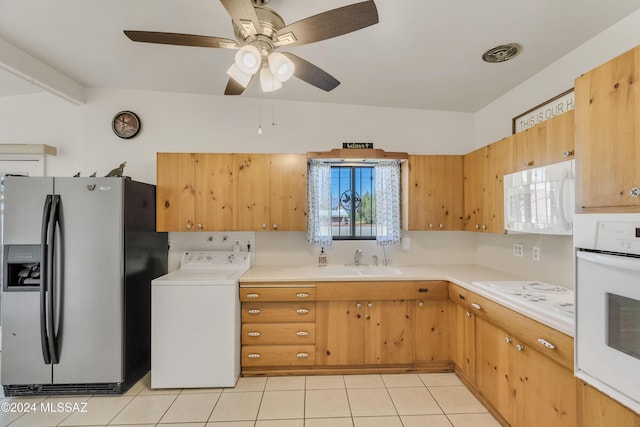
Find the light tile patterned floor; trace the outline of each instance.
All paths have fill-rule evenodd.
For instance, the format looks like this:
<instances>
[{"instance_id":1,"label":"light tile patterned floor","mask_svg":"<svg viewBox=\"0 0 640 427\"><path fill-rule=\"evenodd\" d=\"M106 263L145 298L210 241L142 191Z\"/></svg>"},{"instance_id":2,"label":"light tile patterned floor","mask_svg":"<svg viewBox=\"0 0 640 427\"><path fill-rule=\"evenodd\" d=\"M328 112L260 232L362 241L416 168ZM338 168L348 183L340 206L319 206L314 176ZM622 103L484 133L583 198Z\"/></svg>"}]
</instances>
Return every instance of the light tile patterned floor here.
<instances>
[{"instance_id":1,"label":"light tile patterned floor","mask_svg":"<svg viewBox=\"0 0 640 427\"><path fill-rule=\"evenodd\" d=\"M500 425L453 374L397 374L393 375L362 375L252 378L241 378L235 388L213 389L179 389L151 390L149 374L122 396L45 397L31 398L1 398L0 426L113 426L218 427L464 427L492 427ZM20 409L35 409L35 412L15 413L9 409ZM56 408L62 402L61 411L42 411L41 408Z\"/></svg>"}]
</instances>

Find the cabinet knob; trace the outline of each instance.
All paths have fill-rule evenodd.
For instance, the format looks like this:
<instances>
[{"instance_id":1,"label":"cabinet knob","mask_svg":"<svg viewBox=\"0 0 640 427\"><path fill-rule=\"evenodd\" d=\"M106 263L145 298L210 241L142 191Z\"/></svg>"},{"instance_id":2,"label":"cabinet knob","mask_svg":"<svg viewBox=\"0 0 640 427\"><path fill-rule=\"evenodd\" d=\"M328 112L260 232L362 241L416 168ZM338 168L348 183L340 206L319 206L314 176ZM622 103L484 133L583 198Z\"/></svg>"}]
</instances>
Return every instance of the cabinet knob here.
<instances>
[{"instance_id":1,"label":"cabinet knob","mask_svg":"<svg viewBox=\"0 0 640 427\"><path fill-rule=\"evenodd\" d=\"M248 353L248 358L253 359L258 359L262 356L260 354L256 353L250 353L249 355Z\"/></svg>"},{"instance_id":2,"label":"cabinet knob","mask_svg":"<svg viewBox=\"0 0 640 427\"><path fill-rule=\"evenodd\" d=\"M296 335L299 336L308 336L309 334L309 332L305 331L300 331L296 332Z\"/></svg>"},{"instance_id":3,"label":"cabinet knob","mask_svg":"<svg viewBox=\"0 0 640 427\"><path fill-rule=\"evenodd\" d=\"M296 312L299 314L307 314L309 313L309 309L303 308L301 308L296 310Z\"/></svg>"},{"instance_id":4,"label":"cabinet knob","mask_svg":"<svg viewBox=\"0 0 640 427\"><path fill-rule=\"evenodd\" d=\"M248 293L250 294L246 294L246 298L259 298L260 294L256 293Z\"/></svg>"},{"instance_id":5,"label":"cabinet knob","mask_svg":"<svg viewBox=\"0 0 640 427\"><path fill-rule=\"evenodd\" d=\"M356 308L362 308L362 304L360 303L356 303Z\"/></svg>"},{"instance_id":6,"label":"cabinet knob","mask_svg":"<svg viewBox=\"0 0 640 427\"><path fill-rule=\"evenodd\" d=\"M483 224L482 227L483 230L486 230L487 228L487 226Z\"/></svg>"},{"instance_id":7,"label":"cabinet knob","mask_svg":"<svg viewBox=\"0 0 640 427\"><path fill-rule=\"evenodd\" d=\"M248 313L253 315L262 313L260 309L251 309L247 311L249 312Z\"/></svg>"},{"instance_id":8,"label":"cabinet knob","mask_svg":"<svg viewBox=\"0 0 640 427\"><path fill-rule=\"evenodd\" d=\"M307 353L301 352L303 353L298 353L297 352L296 357L301 358L305 358L309 357L309 354Z\"/></svg>"},{"instance_id":9,"label":"cabinet knob","mask_svg":"<svg viewBox=\"0 0 640 427\"><path fill-rule=\"evenodd\" d=\"M468 311L465 312L466 317L470 318L471 316L472 318L472 313Z\"/></svg>"},{"instance_id":10,"label":"cabinet knob","mask_svg":"<svg viewBox=\"0 0 640 427\"><path fill-rule=\"evenodd\" d=\"M552 344L544 339L540 338L537 341L542 345L552 350L556 348L555 345Z\"/></svg>"},{"instance_id":11,"label":"cabinet knob","mask_svg":"<svg viewBox=\"0 0 640 427\"><path fill-rule=\"evenodd\" d=\"M524 350L524 346L519 344L515 346L516 350L518 351L522 351Z\"/></svg>"},{"instance_id":12,"label":"cabinet knob","mask_svg":"<svg viewBox=\"0 0 640 427\"><path fill-rule=\"evenodd\" d=\"M192 226L190 223L187 223L185 227L187 229L185 230L190 230Z\"/></svg>"},{"instance_id":13,"label":"cabinet knob","mask_svg":"<svg viewBox=\"0 0 640 427\"><path fill-rule=\"evenodd\" d=\"M263 223L261 226L261 227L263 230L267 228L267 225Z\"/></svg>"},{"instance_id":14,"label":"cabinet knob","mask_svg":"<svg viewBox=\"0 0 640 427\"><path fill-rule=\"evenodd\" d=\"M248 332L247 335L251 337L258 337L262 334L260 332L254 331L250 331L252 332Z\"/></svg>"},{"instance_id":15,"label":"cabinet knob","mask_svg":"<svg viewBox=\"0 0 640 427\"><path fill-rule=\"evenodd\" d=\"M200 230L201 229L203 228L202 224L198 224L197 223L196 228Z\"/></svg>"},{"instance_id":16,"label":"cabinet knob","mask_svg":"<svg viewBox=\"0 0 640 427\"><path fill-rule=\"evenodd\" d=\"M297 292L296 297L301 298L308 298L309 296L309 294L307 293L298 293Z\"/></svg>"},{"instance_id":17,"label":"cabinet knob","mask_svg":"<svg viewBox=\"0 0 640 427\"><path fill-rule=\"evenodd\" d=\"M429 224L428 228L429 227L431 229L435 228L434 227L434 225L433 224Z\"/></svg>"},{"instance_id":18,"label":"cabinet knob","mask_svg":"<svg viewBox=\"0 0 640 427\"><path fill-rule=\"evenodd\" d=\"M629 192L630 196L635 198L640 196L640 187L633 187L635 188L631 188Z\"/></svg>"},{"instance_id":19,"label":"cabinet knob","mask_svg":"<svg viewBox=\"0 0 640 427\"><path fill-rule=\"evenodd\" d=\"M369 308L373 308L374 306L374 304L370 302L367 304L368 309Z\"/></svg>"},{"instance_id":20,"label":"cabinet knob","mask_svg":"<svg viewBox=\"0 0 640 427\"><path fill-rule=\"evenodd\" d=\"M512 339L510 337L506 337L505 340L506 343L508 344L512 343Z\"/></svg>"},{"instance_id":21,"label":"cabinet knob","mask_svg":"<svg viewBox=\"0 0 640 427\"><path fill-rule=\"evenodd\" d=\"M272 226L273 229L278 229L278 225L274 223Z\"/></svg>"},{"instance_id":22,"label":"cabinet knob","mask_svg":"<svg viewBox=\"0 0 640 427\"><path fill-rule=\"evenodd\" d=\"M471 306L473 308L477 310L480 310L481 308L481 306L480 305L476 303L472 303Z\"/></svg>"},{"instance_id":23,"label":"cabinet knob","mask_svg":"<svg viewBox=\"0 0 640 427\"><path fill-rule=\"evenodd\" d=\"M444 229L445 225L444 227L444 224L439 224L439 228L442 229Z\"/></svg>"},{"instance_id":24,"label":"cabinet knob","mask_svg":"<svg viewBox=\"0 0 640 427\"><path fill-rule=\"evenodd\" d=\"M571 150L566 150L568 151L564 151L563 154L564 157L568 157L573 156L574 152Z\"/></svg>"},{"instance_id":25,"label":"cabinet knob","mask_svg":"<svg viewBox=\"0 0 640 427\"><path fill-rule=\"evenodd\" d=\"M475 227L476 230L480 229L480 225L478 224L476 224Z\"/></svg>"},{"instance_id":26,"label":"cabinet knob","mask_svg":"<svg viewBox=\"0 0 640 427\"><path fill-rule=\"evenodd\" d=\"M420 301L418 304L419 307L424 307L425 305L423 301Z\"/></svg>"},{"instance_id":27,"label":"cabinet knob","mask_svg":"<svg viewBox=\"0 0 640 427\"><path fill-rule=\"evenodd\" d=\"M524 164L524 166L529 167L534 165L534 162L532 161L526 161Z\"/></svg>"}]
</instances>

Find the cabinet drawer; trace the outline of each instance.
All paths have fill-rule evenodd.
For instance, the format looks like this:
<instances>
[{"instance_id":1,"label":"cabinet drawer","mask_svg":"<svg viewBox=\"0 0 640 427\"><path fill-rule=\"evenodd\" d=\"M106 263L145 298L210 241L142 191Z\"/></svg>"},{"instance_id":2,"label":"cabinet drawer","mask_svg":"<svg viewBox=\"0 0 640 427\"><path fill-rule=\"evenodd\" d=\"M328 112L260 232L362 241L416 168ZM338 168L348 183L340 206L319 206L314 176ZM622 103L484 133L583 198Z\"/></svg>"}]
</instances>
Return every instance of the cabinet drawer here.
<instances>
[{"instance_id":1,"label":"cabinet drawer","mask_svg":"<svg viewBox=\"0 0 640 427\"><path fill-rule=\"evenodd\" d=\"M262 345L258 346L252 345L242 346L242 367L263 366L303 366L315 364L315 345Z\"/></svg>"},{"instance_id":2,"label":"cabinet drawer","mask_svg":"<svg viewBox=\"0 0 640 427\"><path fill-rule=\"evenodd\" d=\"M316 325L313 323L246 323L242 325L242 345L286 344L304 344L315 345L315 329Z\"/></svg>"},{"instance_id":3,"label":"cabinet drawer","mask_svg":"<svg viewBox=\"0 0 640 427\"><path fill-rule=\"evenodd\" d=\"M342 301L346 300L353 301L398 300L431 299L447 299L448 282L444 281L385 281L375 282L322 282L317 284L316 289L316 301Z\"/></svg>"},{"instance_id":4,"label":"cabinet drawer","mask_svg":"<svg viewBox=\"0 0 640 427\"><path fill-rule=\"evenodd\" d=\"M240 287L240 300L243 302L268 301L315 301L315 287Z\"/></svg>"},{"instance_id":5,"label":"cabinet drawer","mask_svg":"<svg viewBox=\"0 0 640 427\"><path fill-rule=\"evenodd\" d=\"M554 360L569 369L573 371L574 351L574 339L567 335L497 303L489 299L458 287L455 285L451 285L460 288L455 291L454 296L465 295L463 303L470 311L512 334L517 339L523 342L532 349L537 351Z\"/></svg>"},{"instance_id":6,"label":"cabinet drawer","mask_svg":"<svg viewBox=\"0 0 640 427\"><path fill-rule=\"evenodd\" d=\"M242 303L242 323L261 322L315 322L315 302L267 302L261 303L257 302L253 303Z\"/></svg>"}]
</instances>

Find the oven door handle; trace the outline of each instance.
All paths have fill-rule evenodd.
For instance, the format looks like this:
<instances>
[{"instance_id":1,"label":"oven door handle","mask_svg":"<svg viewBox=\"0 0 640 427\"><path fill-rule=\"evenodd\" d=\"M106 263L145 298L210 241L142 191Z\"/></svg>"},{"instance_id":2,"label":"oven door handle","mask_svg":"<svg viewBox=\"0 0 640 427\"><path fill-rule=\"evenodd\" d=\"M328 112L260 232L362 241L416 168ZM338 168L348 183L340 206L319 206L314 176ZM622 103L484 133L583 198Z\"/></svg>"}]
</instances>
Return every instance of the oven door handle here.
<instances>
[{"instance_id":1,"label":"oven door handle","mask_svg":"<svg viewBox=\"0 0 640 427\"><path fill-rule=\"evenodd\" d=\"M640 271L640 258L630 257L622 255L614 255L580 251L579 251L577 253L577 257L589 262L612 267L635 271Z\"/></svg>"}]
</instances>

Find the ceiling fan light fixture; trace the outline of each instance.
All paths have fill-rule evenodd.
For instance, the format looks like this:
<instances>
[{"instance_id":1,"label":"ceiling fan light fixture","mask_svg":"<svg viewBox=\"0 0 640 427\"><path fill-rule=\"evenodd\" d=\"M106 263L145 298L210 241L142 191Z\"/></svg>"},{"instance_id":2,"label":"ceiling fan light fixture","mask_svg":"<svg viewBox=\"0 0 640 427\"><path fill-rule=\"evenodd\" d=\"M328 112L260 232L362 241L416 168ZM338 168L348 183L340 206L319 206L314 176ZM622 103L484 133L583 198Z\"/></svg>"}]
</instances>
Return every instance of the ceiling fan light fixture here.
<instances>
[{"instance_id":1,"label":"ceiling fan light fixture","mask_svg":"<svg viewBox=\"0 0 640 427\"><path fill-rule=\"evenodd\" d=\"M246 73L242 71L238 65L234 62L231 66L227 71L227 75L228 75L238 83L245 88L247 87L251 80L251 75Z\"/></svg>"},{"instance_id":2,"label":"ceiling fan light fixture","mask_svg":"<svg viewBox=\"0 0 640 427\"><path fill-rule=\"evenodd\" d=\"M272 92L277 90L281 88L282 84L274 75L269 68L262 68L260 71L260 80L261 88L263 92Z\"/></svg>"},{"instance_id":3,"label":"ceiling fan light fixture","mask_svg":"<svg viewBox=\"0 0 640 427\"><path fill-rule=\"evenodd\" d=\"M258 48L252 45L246 45L239 49L235 56L235 62L241 71L247 74L252 75L256 73L260 69L262 57L260 52Z\"/></svg>"},{"instance_id":4,"label":"ceiling fan light fixture","mask_svg":"<svg viewBox=\"0 0 640 427\"><path fill-rule=\"evenodd\" d=\"M277 80L281 82L285 82L293 76L295 69L293 62L285 55L279 52L272 52L268 57L268 63L270 71L274 75Z\"/></svg>"}]
</instances>

